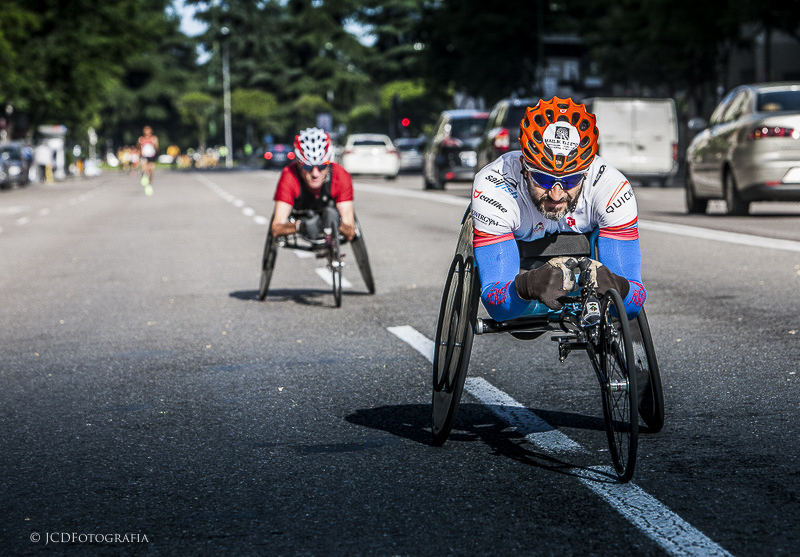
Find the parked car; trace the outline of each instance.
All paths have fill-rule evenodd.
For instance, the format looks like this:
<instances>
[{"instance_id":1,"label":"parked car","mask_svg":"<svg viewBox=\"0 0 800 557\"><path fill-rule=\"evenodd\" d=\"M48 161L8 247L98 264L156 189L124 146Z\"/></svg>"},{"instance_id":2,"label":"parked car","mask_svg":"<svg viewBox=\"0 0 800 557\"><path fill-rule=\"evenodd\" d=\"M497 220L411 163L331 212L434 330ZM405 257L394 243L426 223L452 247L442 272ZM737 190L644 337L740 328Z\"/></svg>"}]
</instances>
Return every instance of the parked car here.
<instances>
[{"instance_id":1,"label":"parked car","mask_svg":"<svg viewBox=\"0 0 800 557\"><path fill-rule=\"evenodd\" d=\"M422 170L423 154L425 143L425 137L416 137L414 138L396 138L394 142L400 158L400 171L413 172Z\"/></svg>"},{"instance_id":2,"label":"parked car","mask_svg":"<svg viewBox=\"0 0 800 557\"><path fill-rule=\"evenodd\" d=\"M456 109L442 112L435 126L433 135L426 147L423 157L423 180L425 189L444 189L446 183L452 181L471 181L477 170L477 154L476 149L486 126L489 114L487 112L468 109Z\"/></svg>"},{"instance_id":3,"label":"parked car","mask_svg":"<svg viewBox=\"0 0 800 557\"><path fill-rule=\"evenodd\" d=\"M22 144L15 142L0 145L0 188L5 189L13 187L13 185L26 186L29 182L30 159L24 155L24 148Z\"/></svg>"},{"instance_id":4,"label":"parked car","mask_svg":"<svg viewBox=\"0 0 800 557\"><path fill-rule=\"evenodd\" d=\"M584 100L585 108L596 116L597 127L600 131L598 154L623 173L630 181L648 185L665 186L672 181L678 170L678 127L676 107L673 98L642 98L598 97Z\"/></svg>"},{"instance_id":5,"label":"parked car","mask_svg":"<svg viewBox=\"0 0 800 557\"><path fill-rule=\"evenodd\" d=\"M752 201L800 201L800 83L765 83L739 86L730 91L714 109L707 127L693 138L686 151L687 173L685 183L686 204L688 213L705 213L709 199L725 199L728 215L747 215Z\"/></svg>"},{"instance_id":6,"label":"parked car","mask_svg":"<svg viewBox=\"0 0 800 557\"><path fill-rule=\"evenodd\" d=\"M295 153L292 145L286 144L274 144L266 148L263 155L264 161L264 168L267 169L274 168L281 169L295 160Z\"/></svg>"},{"instance_id":7,"label":"parked car","mask_svg":"<svg viewBox=\"0 0 800 557\"><path fill-rule=\"evenodd\" d=\"M477 149L477 169L482 168L508 151L520 149L518 138L521 121L525 114L526 109L536 105L539 99L533 98L526 99L504 99L495 104L490 113L486 127Z\"/></svg>"},{"instance_id":8,"label":"parked car","mask_svg":"<svg viewBox=\"0 0 800 557\"><path fill-rule=\"evenodd\" d=\"M354 175L374 175L383 176L388 179L396 179L400 166L400 160L397 150L389 137L382 134L352 134L347 138L341 159L341 163L345 170Z\"/></svg>"}]
</instances>

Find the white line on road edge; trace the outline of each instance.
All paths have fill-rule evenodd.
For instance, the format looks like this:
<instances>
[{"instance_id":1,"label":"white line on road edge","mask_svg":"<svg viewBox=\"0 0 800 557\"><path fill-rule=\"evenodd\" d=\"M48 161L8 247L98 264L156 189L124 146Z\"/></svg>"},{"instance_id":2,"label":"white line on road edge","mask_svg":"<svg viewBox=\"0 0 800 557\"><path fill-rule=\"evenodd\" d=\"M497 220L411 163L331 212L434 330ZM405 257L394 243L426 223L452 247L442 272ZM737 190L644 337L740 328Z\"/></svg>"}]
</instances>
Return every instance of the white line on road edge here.
<instances>
[{"instance_id":1,"label":"white line on road edge","mask_svg":"<svg viewBox=\"0 0 800 557\"><path fill-rule=\"evenodd\" d=\"M800 252L800 242L738 233L715 230L691 226L670 223L639 220L639 229L648 230L704 239L762 248L796 251Z\"/></svg>"},{"instance_id":2,"label":"white line on road edge","mask_svg":"<svg viewBox=\"0 0 800 557\"><path fill-rule=\"evenodd\" d=\"M358 181L354 181L354 187L357 191L361 191L391 196L412 198L459 206L465 209L469 205L470 199L453 196L445 194L439 194L421 191L408 190L374 184L369 184Z\"/></svg>"},{"instance_id":3,"label":"white line on road edge","mask_svg":"<svg viewBox=\"0 0 800 557\"><path fill-rule=\"evenodd\" d=\"M638 224L640 229L691 237L756 247L792 251L800 251L800 242L789 240L722 231L692 226L655 221L638 220ZM471 200L442 193L435 193L402 189L359 182L355 184L356 190L391 196L412 198L452 205L460 206L466 208Z\"/></svg>"},{"instance_id":4,"label":"white line on road edge","mask_svg":"<svg viewBox=\"0 0 800 557\"><path fill-rule=\"evenodd\" d=\"M610 469L603 467L577 470L577 477L586 486L607 502L618 512L672 556L710 557L721 556L730 557L731 554L633 483L621 484L609 480ZM493 386L482 377L467 378L465 387L468 392L512 427L522 433L528 432L525 438L540 448L560 452L574 452L584 450L580 445L553 427L508 395ZM411 346L424 356L429 362L433 361L434 342L409 326L397 326L386 329Z\"/></svg>"}]
</instances>

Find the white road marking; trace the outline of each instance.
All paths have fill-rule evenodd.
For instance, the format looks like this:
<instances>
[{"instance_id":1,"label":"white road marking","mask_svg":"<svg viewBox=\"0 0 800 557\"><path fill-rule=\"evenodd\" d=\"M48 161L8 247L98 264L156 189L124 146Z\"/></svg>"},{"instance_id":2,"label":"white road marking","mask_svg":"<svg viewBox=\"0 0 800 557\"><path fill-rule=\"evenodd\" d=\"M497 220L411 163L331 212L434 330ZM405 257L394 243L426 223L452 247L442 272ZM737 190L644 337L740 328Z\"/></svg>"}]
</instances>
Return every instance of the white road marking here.
<instances>
[{"instance_id":1,"label":"white road marking","mask_svg":"<svg viewBox=\"0 0 800 557\"><path fill-rule=\"evenodd\" d=\"M666 551L669 555L698 557L731 556L727 551L646 492L633 483L623 484L610 480L614 473L606 466L587 469L574 469L579 481L598 495L631 523ZM565 452L586 452L582 446L562 433L511 397L480 377L468 377L465 384L466 391L515 429L525 435L526 439L541 449L556 453ZM408 325L387 328L390 332L411 346L432 363L435 343Z\"/></svg>"},{"instance_id":2,"label":"white road marking","mask_svg":"<svg viewBox=\"0 0 800 557\"><path fill-rule=\"evenodd\" d=\"M317 267L315 270L318 276L331 287L333 286L332 275L331 271L326 268L322 267ZM343 276L341 278L341 283L342 289L348 289L352 288L353 284Z\"/></svg>"},{"instance_id":3,"label":"white road marking","mask_svg":"<svg viewBox=\"0 0 800 557\"><path fill-rule=\"evenodd\" d=\"M800 242L724 231L671 223L639 220L639 228L641 229L716 241L762 248L785 250L800 252Z\"/></svg>"}]
</instances>

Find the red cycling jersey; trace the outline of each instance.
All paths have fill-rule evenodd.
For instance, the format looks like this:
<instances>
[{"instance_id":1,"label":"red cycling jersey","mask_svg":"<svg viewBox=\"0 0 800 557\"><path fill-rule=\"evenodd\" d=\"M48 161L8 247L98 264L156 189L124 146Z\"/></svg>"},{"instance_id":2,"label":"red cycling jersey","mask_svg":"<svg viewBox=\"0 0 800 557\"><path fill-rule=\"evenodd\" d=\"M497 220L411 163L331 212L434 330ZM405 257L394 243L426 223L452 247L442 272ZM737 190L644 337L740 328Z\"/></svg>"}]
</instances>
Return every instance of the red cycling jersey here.
<instances>
[{"instance_id":1,"label":"red cycling jersey","mask_svg":"<svg viewBox=\"0 0 800 557\"><path fill-rule=\"evenodd\" d=\"M294 206L303 193L310 194L315 198L319 198L329 191L330 197L335 203L339 203L353 200L353 187L352 178L349 173L337 163L330 163L329 177L320 189L313 190L304 184L301 188L300 167L296 164L291 164L283 169L273 199L287 203ZM305 209L309 207L299 207L295 209Z\"/></svg>"}]
</instances>

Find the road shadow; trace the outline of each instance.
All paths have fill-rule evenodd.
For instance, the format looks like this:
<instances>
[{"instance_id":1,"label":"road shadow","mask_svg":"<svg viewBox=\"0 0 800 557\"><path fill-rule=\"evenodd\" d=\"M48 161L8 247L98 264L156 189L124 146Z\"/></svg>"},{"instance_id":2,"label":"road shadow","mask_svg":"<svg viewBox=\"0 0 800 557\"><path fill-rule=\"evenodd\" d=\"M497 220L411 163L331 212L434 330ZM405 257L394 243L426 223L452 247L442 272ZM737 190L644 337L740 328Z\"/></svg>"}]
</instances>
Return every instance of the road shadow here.
<instances>
[{"instance_id":1,"label":"road shadow","mask_svg":"<svg viewBox=\"0 0 800 557\"><path fill-rule=\"evenodd\" d=\"M491 405L475 404L460 404L452 432L444 448L460 442L481 442L492 448L492 454L512 459L535 467L573 476L583 476L587 467L536 450L534 445L525 439L525 433L512 429L492 411ZM350 423L382 431L426 445L433 446L430 428L430 405L396 405L358 410L344 418ZM566 412L555 412L543 410L533 411L555 429L562 427L605 431L603 420L599 418Z\"/></svg>"},{"instance_id":2,"label":"road shadow","mask_svg":"<svg viewBox=\"0 0 800 557\"><path fill-rule=\"evenodd\" d=\"M300 305L317 306L328 306L335 307L333 296L331 289L269 289L267 297L262 303L275 303L291 301ZM229 297L244 301L258 301L258 290L241 290L229 293ZM357 291L343 290L342 295L343 304L346 298L366 296L372 295L366 291L361 292Z\"/></svg>"}]
</instances>

